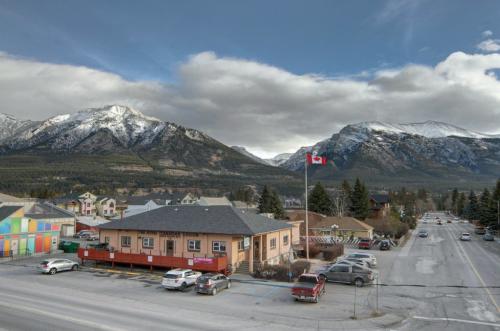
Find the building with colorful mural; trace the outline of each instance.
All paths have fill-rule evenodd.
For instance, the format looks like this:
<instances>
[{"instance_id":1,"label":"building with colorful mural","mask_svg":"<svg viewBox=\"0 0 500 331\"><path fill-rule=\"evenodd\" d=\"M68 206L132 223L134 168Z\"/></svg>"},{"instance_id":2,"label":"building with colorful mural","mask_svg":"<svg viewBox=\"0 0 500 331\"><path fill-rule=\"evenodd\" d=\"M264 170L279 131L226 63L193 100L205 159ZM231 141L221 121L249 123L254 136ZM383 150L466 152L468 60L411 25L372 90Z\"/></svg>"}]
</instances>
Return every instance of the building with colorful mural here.
<instances>
[{"instance_id":1,"label":"building with colorful mural","mask_svg":"<svg viewBox=\"0 0 500 331\"><path fill-rule=\"evenodd\" d=\"M47 253L57 250L59 239L60 229L58 224L53 224L44 221L32 219L25 216L24 206L0 206L0 257L24 255L30 255L40 253Z\"/></svg>"}]
</instances>

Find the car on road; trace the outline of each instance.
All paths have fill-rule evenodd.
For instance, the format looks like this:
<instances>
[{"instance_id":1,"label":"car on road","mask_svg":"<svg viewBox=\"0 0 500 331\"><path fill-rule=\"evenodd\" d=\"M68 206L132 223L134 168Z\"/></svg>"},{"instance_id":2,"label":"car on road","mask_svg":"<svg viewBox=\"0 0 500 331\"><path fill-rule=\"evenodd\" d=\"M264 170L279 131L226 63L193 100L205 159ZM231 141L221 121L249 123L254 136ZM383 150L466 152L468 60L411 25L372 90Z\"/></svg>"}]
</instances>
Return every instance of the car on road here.
<instances>
[{"instance_id":1,"label":"car on road","mask_svg":"<svg viewBox=\"0 0 500 331\"><path fill-rule=\"evenodd\" d=\"M53 258L44 260L37 266L37 270L42 273L47 274L53 275L61 271L76 271L79 267L79 263L68 259L63 259Z\"/></svg>"},{"instance_id":2,"label":"car on road","mask_svg":"<svg viewBox=\"0 0 500 331\"><path fill-rule=\"evenodd\" d=\"M438 220L437 223L437 225L442 225L443 224L441 220Z\"/></svg>"},{"instance_id":3,"label":"car on road","mask_svg":"<svg viewBox=\"0 0 500 331\"><path fill-rule=\"evenodd\" d=\"M387 240L382 240L379 245L379 249L382 250L390 250L391 248L391 243Z\"/></svg>"},{"instance_id":4,"label":"car on road","mask_svg":"<svg viewBox=\"0 0 500 331\"><path fill-rule=\"evenodd\" d=\"M377 261L376 257L372 254L368 253L354 252L356 253L352 253L347 256L347 259L352 258L359 259L363 260L367 262L370 268L376 267L377 265Z\"/></svg>"},{"instance_id":5,"label":"car on road","mask_svg":"<svg viewBox=\"0 0 500 331\"><path fill-rule=\"evenodd\" d=\"M362 238L358 243L358 249L371 249L372 245L373 245L373 241L371 239L367 238Z\"/></svg>"},{"instance_id":6,"label":"car on road","mask_svg":"<svg viewBox=\"0 0 500 331\"><path fill-rule=\"evenodd\" d=\"M320 297L326 293L325 286L325 278L319 275L315 274L306 273L299 276L297 282L293 286L291 290L292 297L297 301L308 301L318 303Z\"/></svg>"},{"instance_id":7,"label":"car on road","mask_svg":"<svg viewBox=\"0 0 500 331\"><path fill-rule=\"evenodd\" d=\"M200 272L196 272L190 269L174 269L165 273L162 280L162 285L165 289L169 290L173 289L184 290L189 286L195 285L196 281L203 274Z\"/></svg>"},{"instance_id":8,"label":"car on road","mask_svg":"<svg viewBox=\"0 0 500 331\"><path fill-rule=\"evenodd\" d=\"M423 238L427 238L428 236L428 232L425 230L419 230L418 235L418 237Z\"/></svg>"},{"instance_id":9,"label":"car on road","mask_svg":"<svg viewBox=\"0 0 500 331\"><path fill-rule=\"evenodd\" d=\"M229 289L231 286L231 282L230 278L222 274L211 273L207 273L199 277L196 281L195 290L197 293L204 294L216 295L220 291L224 289Z\"/></svg>"},{"instance_id":10,"label":"car on road","mask_svg":"<svg viewBox=\"0 0 500 331\"><path fill-rule=\"evenodd\" d=\"M449 219L448 218L447 223L451 223L453 222Z\"/></svg>"},{"instance_id":11,"label":"car on road","mask_svg":"<svg viewBox=\"0 0 500 331\"><path fill-rule=\"evenodd\" d=\"M374 279L374 275L373 270L357 265L352 265L334 264L328 270L323 270L318 273L320 277L323 277L326 281L350 284L353 284L359 287L372 283Z\"/></svg>"},{"instance_id":12,"label":"car on road","mask_svg":"<svg viewBox=\"0 0 500 331\"><path fill-rule=\"evenodd\" d=\"M495 239L493 234L489 232L487 232L487 233L483 235L483 240L488 241L494 241Z\"/></svg>"},{"instance_id":13,"label":"car on road","mask_svg":"<svg viewBox=\"0 0 500 331\"><path fill-rule=\"evenodd\" d=\"M471 241L471 237L470 233L465 232L463 233L462 233L459 239L462 241Z\"/></svg>"},{"instance_id":14,"label":"car on road","mask_svg":"<svg viewBox=\"0 0 500 331\"><path fill-rule=\"evenodd\" d=\"M94 232L89 230L82 230L72 236L75 238L84 239L88 238L91 234L94 234Z\"/></svg>"},{"instance_id":15,"label":"car on road","mask_svg":"<svg viewBox=\"0 0 500 331\"><path fill-rule=\"evenodd\" d=\"M486 229L484 227L479 226L475 227L475 231L474 229L475 234L482 235L486 234Z\"/></svg>"}]
</instances>

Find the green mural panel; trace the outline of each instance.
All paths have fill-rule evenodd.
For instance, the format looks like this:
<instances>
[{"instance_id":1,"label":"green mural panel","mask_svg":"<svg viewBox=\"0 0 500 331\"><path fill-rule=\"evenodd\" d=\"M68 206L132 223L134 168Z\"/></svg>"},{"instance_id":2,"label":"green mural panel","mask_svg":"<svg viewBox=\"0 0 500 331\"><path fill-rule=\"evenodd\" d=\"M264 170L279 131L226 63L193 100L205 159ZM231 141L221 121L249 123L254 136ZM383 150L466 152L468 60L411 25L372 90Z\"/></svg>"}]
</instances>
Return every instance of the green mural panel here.
<instances>
[{"instance_id":1,"label":"green mural panel","mask_svg":"<svg viewBox=\"0 0 500 331\"><path fill-rule=\"evenodd\" d=\"M21 218L11 218L11 233L13 234L17 234L21 232Z\"/></svg>"}]
</instances>

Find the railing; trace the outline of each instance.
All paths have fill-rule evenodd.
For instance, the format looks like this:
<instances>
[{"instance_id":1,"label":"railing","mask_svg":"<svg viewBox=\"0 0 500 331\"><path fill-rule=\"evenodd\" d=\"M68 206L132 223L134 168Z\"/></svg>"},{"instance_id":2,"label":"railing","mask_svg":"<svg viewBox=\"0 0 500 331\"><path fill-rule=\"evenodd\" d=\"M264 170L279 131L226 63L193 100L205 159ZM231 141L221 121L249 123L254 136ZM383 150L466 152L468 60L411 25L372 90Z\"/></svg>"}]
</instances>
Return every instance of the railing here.
<instances>
[{"instance_id":1,"label":"railing","mask_svg":"<svg viewBox=\"0 0 500 331\"><path fill-rule=\"evenodd\" d=\"M209 272L220 272L227 273L227 256L205 258L195 257L191 258L142 254L122 253L122 252L88 248L78 248L78 256L82 261L82 263L87 260L106 262L117 263L147 266L153 267L174 268L183 268Z\"/></svg>"}]
</instances>

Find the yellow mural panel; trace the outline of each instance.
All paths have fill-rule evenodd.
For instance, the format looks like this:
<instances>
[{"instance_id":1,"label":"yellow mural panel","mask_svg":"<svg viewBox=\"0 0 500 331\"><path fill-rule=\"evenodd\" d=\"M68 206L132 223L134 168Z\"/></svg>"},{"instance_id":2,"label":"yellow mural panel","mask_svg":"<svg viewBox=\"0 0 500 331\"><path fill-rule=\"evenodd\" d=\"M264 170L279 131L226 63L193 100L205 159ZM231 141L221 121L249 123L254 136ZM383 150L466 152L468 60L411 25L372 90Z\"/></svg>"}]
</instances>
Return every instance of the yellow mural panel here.
<instances>
[{"instance_id":1,"label":"yellow mural panel","mask_svg":"<svg viewBox=\"0 0 500 331\"><path fill-rule=\"evenodd\" d=\"M30 219L28 225L28 231L29 233L33 233L37 232L37 221L35 220Z\"/></svg>"},{"instance_id":2,"label":"yellow mural panel","mask_svg":"<svg viewBox=\"0 0 500 331\"><path fill-rule=\"evenodd\" d=\"M20 208L20 209L15 212L15 213L10 216L12 217L18 217L20 218L24 217L24 208Z\"/></svg>"}]
</instances>

